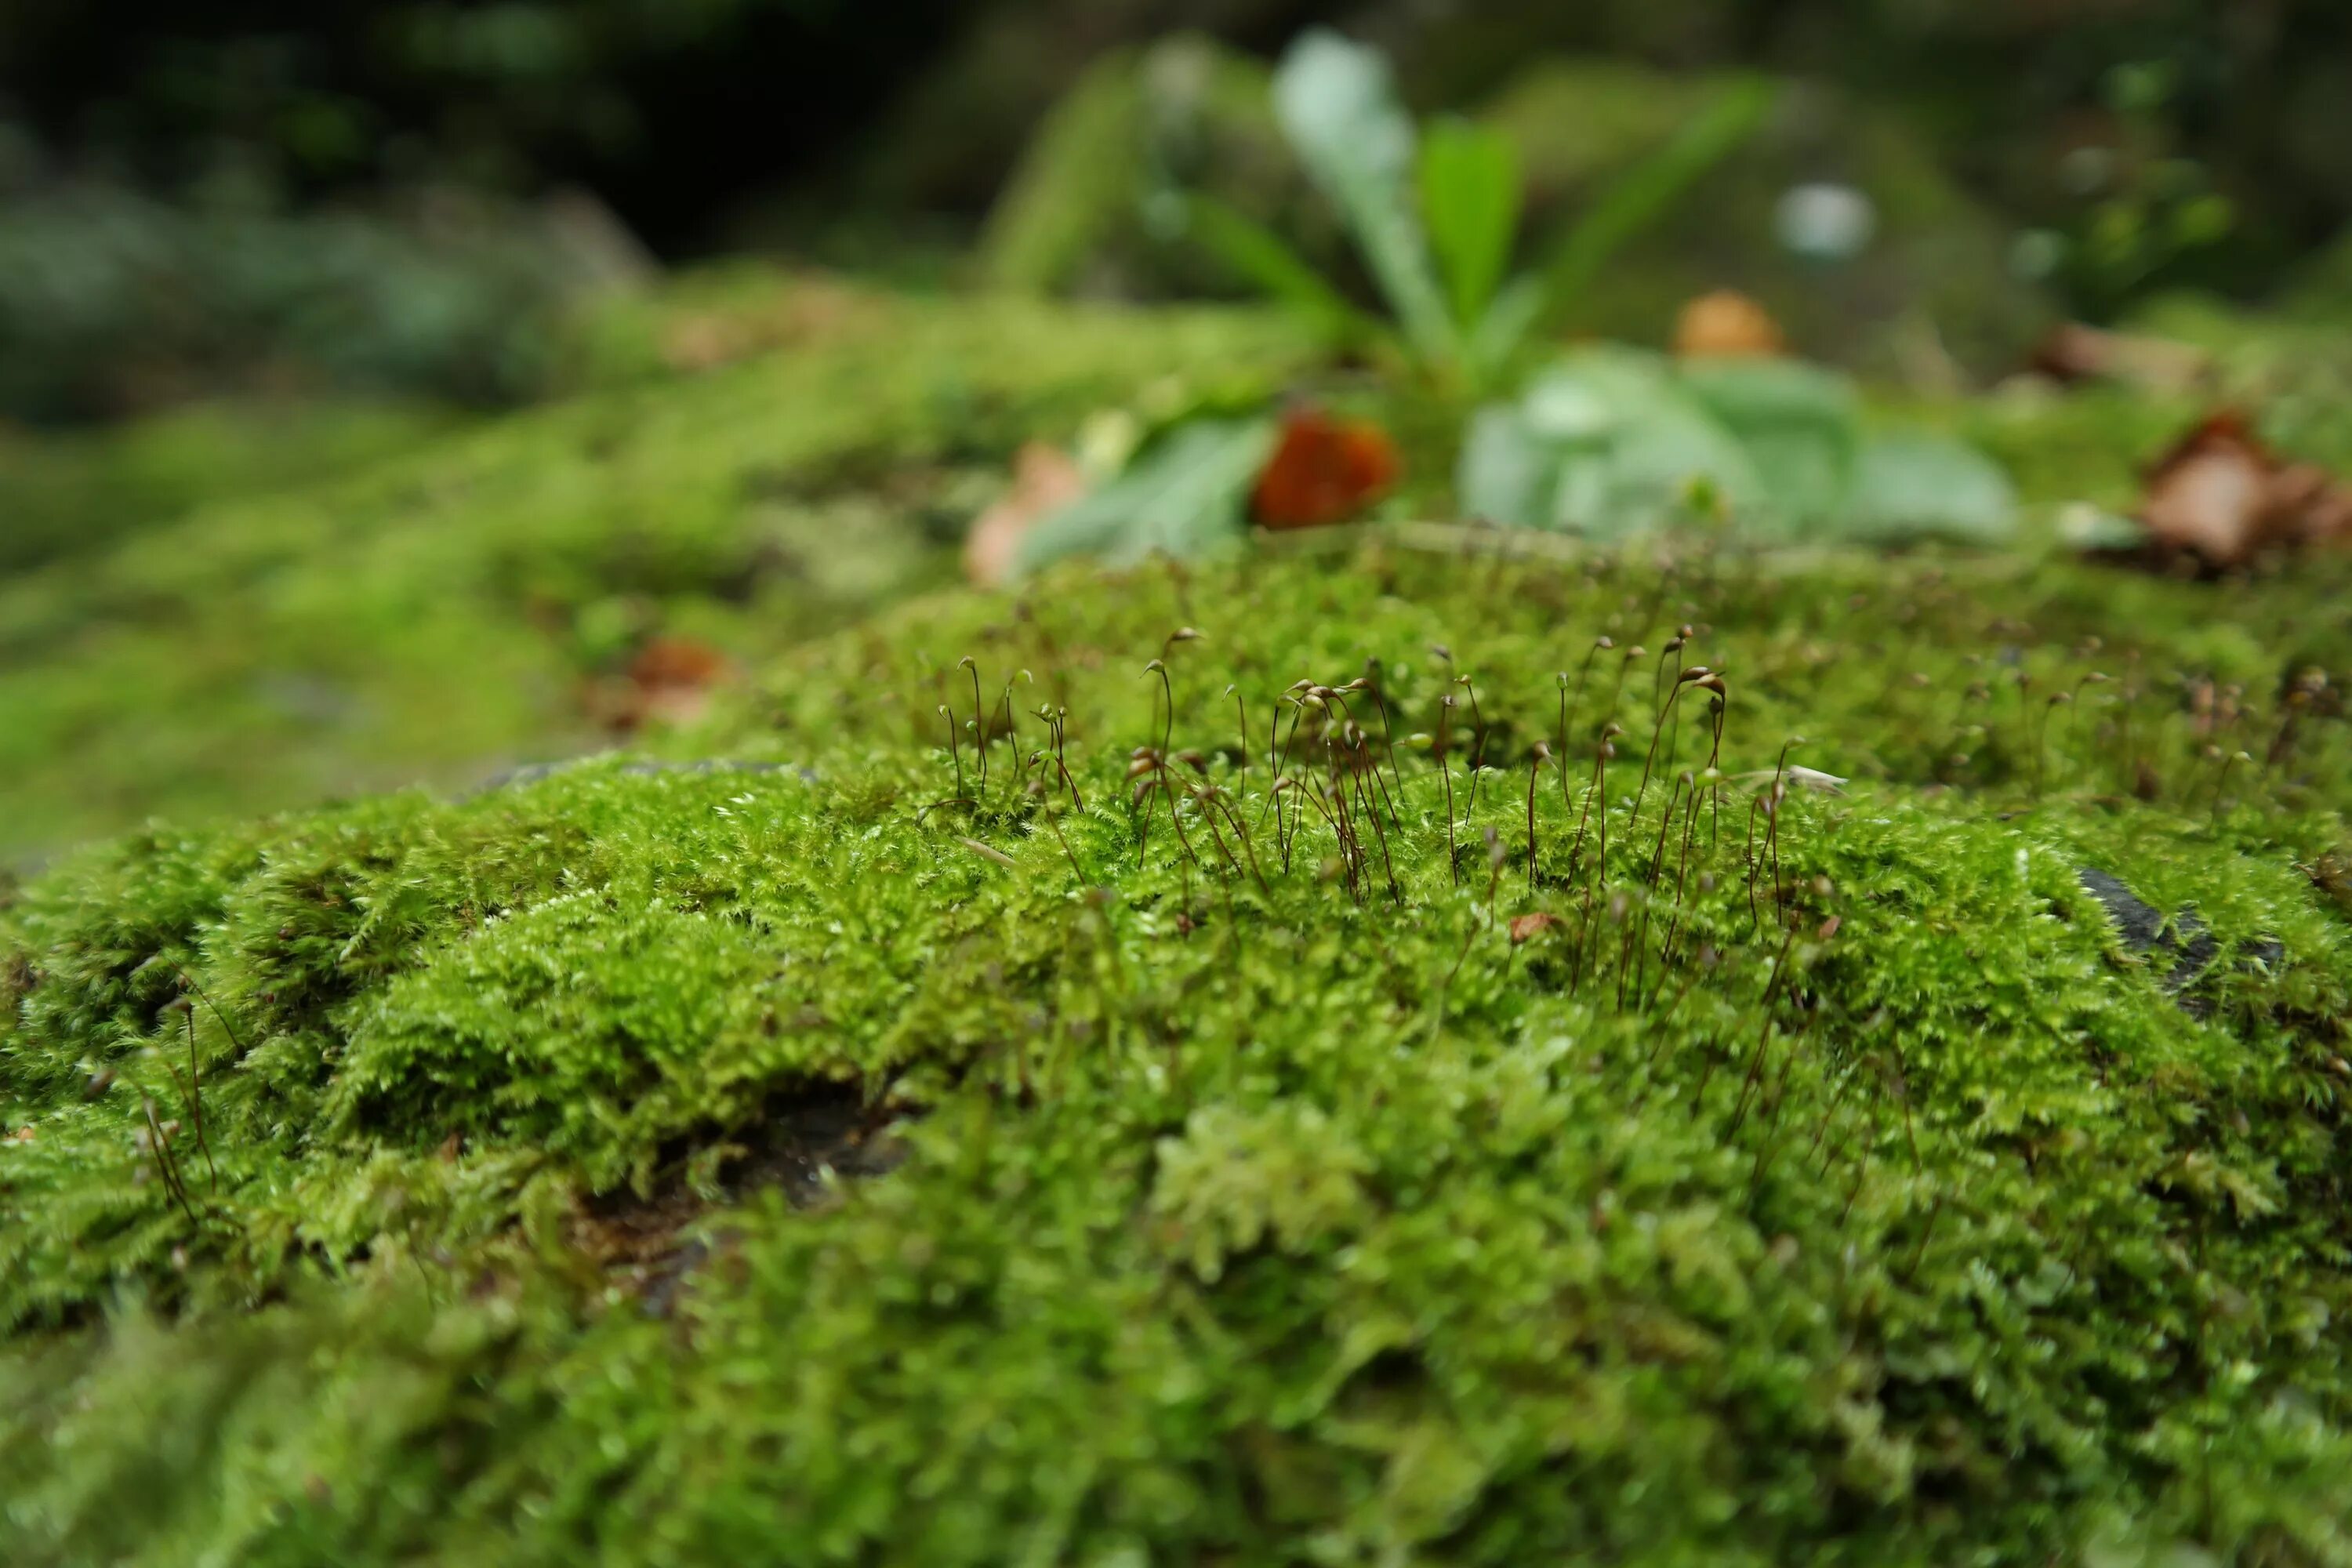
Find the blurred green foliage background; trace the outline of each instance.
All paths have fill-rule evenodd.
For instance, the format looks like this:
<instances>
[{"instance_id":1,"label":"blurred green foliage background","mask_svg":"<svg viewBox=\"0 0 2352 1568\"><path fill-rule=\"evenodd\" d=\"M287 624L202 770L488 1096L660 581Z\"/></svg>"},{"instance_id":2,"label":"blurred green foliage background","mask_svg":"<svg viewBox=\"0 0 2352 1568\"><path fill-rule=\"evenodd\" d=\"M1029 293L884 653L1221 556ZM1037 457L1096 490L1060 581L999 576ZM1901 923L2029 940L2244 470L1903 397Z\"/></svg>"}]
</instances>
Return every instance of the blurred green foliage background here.
<instances>
[{"instance_id":1,"label":"blurred green foliage background","mask_svg":"<svg viewBox=\"0 0 2352 1568\"><path fill-rule=\"evenodd\" d=\"M909 0L855 6L839 0L371 0L356 4L10 1L0 26L0 415L43 423L116 416L214 390L345 387L483 404L534 397L561 379L550 326L562 301L670 260L751 247L926 279L955 269L1042 118L1111 49L1191 28L1262 58L1309 21L1328 21L1389 51L1417 109L1516 101L1521 128L1574 140L1591 103L1621 117L1673 113L1675 85L1581 84L1547 106L1519 78L1531 60L1593 56L1678 73L1750 68L1827 86L1877 132L1856 157L1884 161L1890 134L1955 195L1994 212L2006 263L2078 317L2113 318L2159 289L2192 285L2251 298L2284 286L2352 215L2352 12L2330 0L1607 0L1574 6L1395 0Z\"/></svg>"},{"instance_id":2,"label":"blurred green foliage background","mask_svg":"<svg viewBox=\"0 0 2352 1568\"><path fill-rule=\"evenodd\" d=\"M0 857L40 853L160 811L235 813L425 776L447 783L604 738L597 695L649 641L684 636L747 662L953 576L964 527L1002 495L1022 444L1141 430L1306 393L1385 420L1404 452L1399 506L1444 516L1467 404L1306 344L1274 313L1199 309L1258 295L1182 218L1205 195L1273 236L1362 308L1381 293L1276 121L1272 62L1305 27L1327 23L1381 51L1416 118L1508 141L1525 209L1497 277L1532 265L1624 174L1738 90L1768 87L1769 110L1572 290L1535 349L1595 336L1660 347L1686 300L1727 287L1758 300L1799 353L1858 375L1874 423L1925 416L2000 460L2030 508L2130 506L2137 468L2217 396L2245 400L2295 456L2352 467L2352 13L2326 0L1601 0L1576 6L1478 0L571 0L0 2ZM2067 318L2132 324L2196 346L2210 366L2197 384L1988 399ZM1820 196L1866 200L1867 242L1842 250L1797 221ZM1097 310L1102 300L1179 302L1176 311Z\"/></svg>"}]
</instances>

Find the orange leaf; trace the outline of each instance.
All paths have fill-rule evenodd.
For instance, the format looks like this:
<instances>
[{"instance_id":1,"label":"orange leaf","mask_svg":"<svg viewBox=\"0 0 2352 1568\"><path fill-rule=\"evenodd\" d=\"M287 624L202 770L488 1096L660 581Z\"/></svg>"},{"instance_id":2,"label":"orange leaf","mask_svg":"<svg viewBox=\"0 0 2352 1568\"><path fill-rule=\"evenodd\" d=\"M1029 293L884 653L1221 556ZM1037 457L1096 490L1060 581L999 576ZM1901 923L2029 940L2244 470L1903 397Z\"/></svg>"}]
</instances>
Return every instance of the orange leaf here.
<instances>
[{"instance_id":1,"label":"orange leaf","mask_svg":"<svg viewBox=\"0 0 2352 1568\"><path fill-rule=\"evenodd\" d=\"M2186 559L2215 571L2243 565L2268 552L2344 539L2352 532L2352 491L2315 466L2285 463L2255 435L2242 412L2225 408L2210 414L2164 454L2148 471L2138 517L2147 530L2149 552L2162 563Z\"/></svg>"},{"instance_id":2,"label":"orange leaf","mask_svg":"<svg viewBox=\"0 0 2352 1568\"><path fill-rule=\"evenodd\" d=\"M1401 462L1392 441L1381 428L1370 423L1336 420L1317 409L1304 406L1286 414L1276 448L1256 480L1250 505L1254 518L1270 530L1327 525L1349 519L1391 490L1401 471Z\"/></svg>"},{"instance_id":3,"label":"orange leaf","mask_svg":"<svg viewBox=\"0 0 2352 1568\"><path fill-rule=\"evenodd\" d=\"M639 650L629 665L629 677L637 686L649 689L680 687L698 689L711 684L724 668L724 657L711 646L687 637L657 637L649 639Z\"/></svg>"},{"instance_id":4,"label":"orange leaf","mask_svg":"<svg viewBox=\"0 0 2352 1568\"><path fill-rule=\"evenodd\" d=\"M614 732L626 733L650 721L682 723L697 719L707 705L709 692L725 672L725 656L708 644L684 637L654 637L642 645L619 677L604 679L591 686L587 702L597 719Z\"/></svg>"},{"instance_id":5,"label":"orange leaf","mask_svg":"<svg viewBox=\"0 0 2352 1568\"><path fill-rule=\"evenodd\" d=\"M1545 930L1562 923L1560 917L1551 913L1538 911L1514 916L1508 923L1510 939L1514 945L1523 943Z\"/></svg>"},{"instance_id":6,"label":"orange leaf","mask_svg":"<svg viewBox=\"0 0 2352 1568\"><path fill-rule=\"evenodd\" d=\"M1759 303L1738 291L1725 289L1696 297L1683 305L1675 326L1674 353L1680 357L1769 357L1785 353L1788 345L1780 326Z\"/></svg>"}]
</instances>

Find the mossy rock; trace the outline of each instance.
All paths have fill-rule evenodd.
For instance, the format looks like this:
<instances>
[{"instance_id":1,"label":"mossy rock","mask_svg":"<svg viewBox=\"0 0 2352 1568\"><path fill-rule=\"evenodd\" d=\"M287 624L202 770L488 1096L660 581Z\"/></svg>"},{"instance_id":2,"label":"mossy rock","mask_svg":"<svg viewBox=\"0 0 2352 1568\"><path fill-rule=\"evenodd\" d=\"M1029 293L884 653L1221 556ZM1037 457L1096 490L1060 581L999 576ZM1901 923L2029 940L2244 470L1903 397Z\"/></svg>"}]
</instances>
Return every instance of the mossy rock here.
<instances>
[{"instance_id":1,"label":"mossy rock","mask_svg":"<svg viewBox=\"0 0 2352 1568\"><path fill-rule=\"evenodd\" d=\"M149 814L248 813L425 778L446 783L602 743L581 692L650 633L699 639L744 659L834 628L884 602L952 580L962 528L1001 487L1011 451L1025 438L1066 438L1094 409L1274 373L1300 357L1297 339L1266 316L1211 309L1130 314L1034 301L907 299L824 279L739 268L606 310L577 330L574 374L584 395L392 450L315 483L188 489L188 510L142 527L122 519L118 542L0 579L0 864L131 826ZM127 437L103 447L106 471L130 474ZM102 496L58 503L86 517Z\"/></svg>"},{"instance_id":2,"label":"mossy rock","mask_svg":"<svg viewBox=\"0 0 2352 1568\"><path fill-rule=\"evenodd\" d=\"M2340 566L2267 584L2181 584L2051 563L1493 552L1490 536L1421 530L1322 536L1213 569L1049 574L1021 598L940 595L778 660L662 758L593 760L450 801L412 793L234 826L146 830L30 879L0 915L0 1537L9 1562L1533 1562L2344 1561L2352 1551L2351 927L2336 896L2352 734L2324 700L2281 718L2281 681L2352 660ZM2112 921L2093 870L2212 948L2194 975ZM1657 692L1693 661L1725 677L1719 821L1700 685L1660 727ZM1788 757L1850 782L1757 808ZM1607 714L1628 731L1597 774L1591 738Z\"/></svg>"},{"instance_id":3,"label":"mossy rock","mask_svg":"<svg viewBox=\"0 0 2352 1568\"><path fill-rule=\"evenodd\" d=\"M71 556L89 554L129 534L216 500L295 488L417 447L453 430L464 416L438 405L327 400L320 403L273 400L199 405L101 431L38 431L0 425L0 486L8 497L8 527L0 536L0 576Z\"/></svg>"},{"instance_id":4,"label":"mossy rock","mask_svg":"<svg viewBox=\"0 0 2352 1568\"><path fill-rule=\"evenodd\" d=\"M1959 188L1923 142L1894 115L1814 83L1788 81L1758 133L1610 264L1569 319L1574 330L1654 343L1668 340L1680 305L1714 289L1738 288L1760 299L1806 353L1913 382L2008 371L2054 318L2049 300L2009 272L2009 226ZM989 278L1017 289L1163 297L1230 282L1181 237L1171 200L1179 188L1207 190L1272 226L1321 268L1360 283L1343 236L1306 186L1273 121L1265 67L1202 40L1182 38L1099 62L1047 121L992 214L981 260ZM1558 230L1611 178L1661 146L1732 83L1728 77L1668 74L1614 61L1552 60L1531 66L1478 112L1518 144L1529 194L1529 234L1538 240ZM1775 241L1775 208L1792 186L1822 181L1853 186L1872 202L1877 225L1870 245L1850 260L1820 264L1787 253Z\"/></svg>"}]
</instances>

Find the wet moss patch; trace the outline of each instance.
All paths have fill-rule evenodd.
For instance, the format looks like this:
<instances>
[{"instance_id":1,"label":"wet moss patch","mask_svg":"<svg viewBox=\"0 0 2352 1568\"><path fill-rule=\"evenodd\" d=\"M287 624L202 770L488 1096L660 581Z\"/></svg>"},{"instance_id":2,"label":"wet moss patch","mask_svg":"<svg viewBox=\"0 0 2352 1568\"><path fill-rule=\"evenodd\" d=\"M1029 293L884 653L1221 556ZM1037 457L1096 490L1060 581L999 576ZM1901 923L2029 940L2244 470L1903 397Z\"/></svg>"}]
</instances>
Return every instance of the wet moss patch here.
<instances>
[{"instance_id":1,"label":"wet moss patch","mask_svg":"<svg viewBox=\"0 0 2352 1568\"><path fill-rule=\"evenodd\" d=\"M455 799L415 794L96 847L30 880L0 916L0 1515L20 1561L1074 1560L1519 1561L1575 1552L1643 1561L2343 1559L2352 1503L2347 913L2309 869L2341 853L2351 734L2322 714L2275 745L2296 671L2352 664L2334 579L2194 586L2051 565L1716 555L1465 556L1375 534L1337 554L1270 552L1215 569L1047 576L1023 599L944 595L777 661L658 758L609 757ZM2217 945L2195 978L2113 920L2093 872Z\"/></svg>"}]
</instances>

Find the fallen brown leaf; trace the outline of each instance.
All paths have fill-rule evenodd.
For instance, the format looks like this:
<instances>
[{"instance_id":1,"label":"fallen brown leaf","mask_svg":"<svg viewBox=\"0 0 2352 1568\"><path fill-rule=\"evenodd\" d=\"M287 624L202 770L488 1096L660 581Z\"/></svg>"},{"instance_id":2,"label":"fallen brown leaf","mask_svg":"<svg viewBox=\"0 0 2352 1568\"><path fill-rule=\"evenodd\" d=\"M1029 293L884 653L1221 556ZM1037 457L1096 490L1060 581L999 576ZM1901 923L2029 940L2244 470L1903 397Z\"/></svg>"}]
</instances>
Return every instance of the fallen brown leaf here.
<instances>
[{"instance_id":1,"label":"fallen brown leaf","mask_svg":"<svg viewBox=\"0 0 2352 1568\"><path fill-rule=\"evenodd\" d=\"M2187 392L2203 381L2211 366L2208 355L2192 346L2159 338L2115 332L2077 322L2064 322L2053 329L2029 355L2028 368L2064 385L2096 380L2124 382L2162 391Z\"/></svg>"},{"instance_id":2,"label":"fallen brown leaf","mask_svg":"<svg viewBox=\"0 0 2352 1568\"><path fill-rule=\"evenodd\" d=\"M1693 298L1683 306L1676 319L1673 345L1675 353L1682 357L1774 357L1788 352L1785 336L1770 314L1755 300L1736 290L1723 289Z\"/></svg>"},{"instance_id":3,"label":"fallen brown leaf","mask_svg":"<svg viewBox=\"0 0 2352 1568\"><path fill-rule=\"evenodd\" d=\"M1042 519L1082 498L1088 489L1085 474L1069 456L1047 443L1032 441L1024 445L1015 455L1012 487L1007 493L975 520L967 536L963 560L968 578L976 585L990 586L1002 583L1008 576L1022 540Z\"/></svg>"},{"instance_id":4,"label":"fallen brown leaf","mask_svg":"<svg viewBox=\"0 0 2352 1568\"><path fill-rule=\"evenodd\" d=\"M2266 553L2342 541L2352 535L2352 491L2314 465L2285 462L2264 444L2237 410L2222 409L2210 415L2179 439L2148 470L2137 518L2147 531L2146 554L2163 566L2187 562L2211 572L2246 565Z\"/></svg>"},{"instance_id":5,"label":"fallen brown leaf","mask_svg":"<svg viewBox=\"0 0 2352 1568\"><path fill-rule=\"evenodd\" d=\"M625 734L651 722L685 723L699 716L708 704L709 690L725 672L726 659L718 649L691 638L657 636L646 641L618 676L600 679L590 688L587 702L592 714L605 729Z\"/></svg>"}]
</instances>

